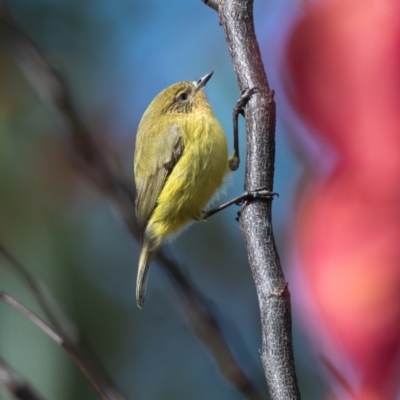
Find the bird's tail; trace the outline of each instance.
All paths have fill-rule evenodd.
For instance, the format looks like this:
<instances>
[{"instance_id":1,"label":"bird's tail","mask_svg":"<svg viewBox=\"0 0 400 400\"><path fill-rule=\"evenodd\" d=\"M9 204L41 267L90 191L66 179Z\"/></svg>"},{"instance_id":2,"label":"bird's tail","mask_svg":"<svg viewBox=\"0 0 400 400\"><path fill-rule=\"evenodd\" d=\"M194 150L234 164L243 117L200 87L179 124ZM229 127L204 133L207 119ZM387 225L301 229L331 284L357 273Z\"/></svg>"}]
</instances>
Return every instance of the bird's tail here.
<instances>
[{"instance_id":1,"label":"bird's tail","mask_svg":"<svg viewBox=\"0 0 400 400\"><path fill-rule=\"evenodd\" d=\"M138 269L136 291L136 296L137 304L139 308L143 308L144 304L146 287L150 264L159 250L160 245L155 245L154 241L150 238L145 236L141 250Z\"/></svg>"}]
</instances>

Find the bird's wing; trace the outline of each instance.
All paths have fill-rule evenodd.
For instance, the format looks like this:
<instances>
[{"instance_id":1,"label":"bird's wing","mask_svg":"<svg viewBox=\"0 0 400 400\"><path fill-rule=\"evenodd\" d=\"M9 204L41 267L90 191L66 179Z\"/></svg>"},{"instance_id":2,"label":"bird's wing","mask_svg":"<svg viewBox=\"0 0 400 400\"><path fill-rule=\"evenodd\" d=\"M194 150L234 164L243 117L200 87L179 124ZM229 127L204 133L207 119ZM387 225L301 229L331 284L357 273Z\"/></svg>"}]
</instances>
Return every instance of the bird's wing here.
<instances>
[{"instance_id":1,"label":"bird's wing","mask_svg":"<svg viewBox=\"0 0 400 400\"><path fill-rule=\"evenodd\" d=\"M152 145L148 147L144 142L152 136L145 133L147 139L142 140L141 147L141 151L135 153L135 177L137 193L136 202L136 213L139 225L143 229L147 222L156 205L157 199L166 181L168 176L181 156L183 149L183 144L181 130L177 124L171 124L158 135L154 135Z\"/></svg>"}]
</instances>

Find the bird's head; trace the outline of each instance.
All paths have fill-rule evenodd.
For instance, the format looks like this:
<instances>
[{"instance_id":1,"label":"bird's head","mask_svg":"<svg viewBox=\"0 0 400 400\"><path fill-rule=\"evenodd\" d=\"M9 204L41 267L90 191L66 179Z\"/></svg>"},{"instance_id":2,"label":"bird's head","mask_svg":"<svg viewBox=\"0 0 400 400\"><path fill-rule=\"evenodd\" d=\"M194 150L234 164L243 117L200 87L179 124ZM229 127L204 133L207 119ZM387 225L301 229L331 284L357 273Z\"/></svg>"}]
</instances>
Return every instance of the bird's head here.
<instances>
[{"instance_id":1,"label":"bird's head","mask_svg":"<svg viewBox=\"0 0 400 400\"><path fill-rule=\"evenodd\" d=\"M204 87L213 74L213 72L208 73L208 74L196 81L185 81L174 84L164 90L153 100L152 107L162 114L187 114L195 112L199 112L210 111L211 109L204 92Z\"/></svg>"}]
</instances>

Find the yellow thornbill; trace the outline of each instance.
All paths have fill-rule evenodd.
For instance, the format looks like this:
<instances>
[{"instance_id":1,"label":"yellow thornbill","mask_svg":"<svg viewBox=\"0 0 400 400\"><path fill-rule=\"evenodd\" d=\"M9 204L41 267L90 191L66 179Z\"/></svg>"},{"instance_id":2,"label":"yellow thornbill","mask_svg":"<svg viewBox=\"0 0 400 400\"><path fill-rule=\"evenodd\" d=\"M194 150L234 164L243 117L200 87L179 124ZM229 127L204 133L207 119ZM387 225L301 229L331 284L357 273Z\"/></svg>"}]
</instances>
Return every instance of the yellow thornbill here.
<instances>
[{"instance_id":1,"label":"yellow thornbill","mask_svg":"<svg viewBox=\"0 0 400 400\"><path fill-rule=\"evenodd\" d=\"M239 198L235 199L208 213L204 212L204 208L218 188L222 185L224 177L227 173L238 168L239 162L237 131L237 113L243 113L243 107L254 92L251 90L244 94L235 109L234 115L235 139L233 155L228 159L227 141L222 127L214 115L204 93L204 86L212 76L212 72L197 81L191 82L179 82L162 91L150 104L142 117L138 128L134 158L134 173L137 192L136 205L137 218L142 234L141 251L138 269L136 295L138 307L143 308L147 278L150 264L165 239L178 231L191 221L204 219L215 212L237 202Z\"/></svg>"}]
</instances>

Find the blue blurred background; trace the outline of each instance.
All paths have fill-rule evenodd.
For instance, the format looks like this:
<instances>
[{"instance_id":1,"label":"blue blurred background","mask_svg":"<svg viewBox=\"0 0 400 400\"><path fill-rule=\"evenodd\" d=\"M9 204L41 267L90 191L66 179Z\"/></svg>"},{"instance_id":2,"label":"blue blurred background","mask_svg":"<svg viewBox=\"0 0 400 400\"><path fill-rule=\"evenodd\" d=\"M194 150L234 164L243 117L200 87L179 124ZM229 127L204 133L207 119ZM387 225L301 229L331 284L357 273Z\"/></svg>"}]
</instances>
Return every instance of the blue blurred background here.
<instances>
[{"instance_id":1,"label":"blue blurred background","mask_svg":"<svg viewBox=\"0 0 400 400\"><path fill-rule=\"evenodd\" d=\"M238 399L244 399L243 395L222 376L207 350L192 333L179 300L168 278L156 264L152 265L145 309L139 312L135 303L135 284L139 247L121 222L113 205L70 165L67 145L68 125L36 92L19 69L5 45L0 45L0 239L26 267L48 286L63 308L78 326L117 384L129 399ZM57 69L65 72L76 105L87 127L106 150L120 176L132 185L132 156L137 125L144 110L157 93L176 81L197 79L212 70L216 73L207 86L208 97L227 134L232 150L232 109L239 95L233 70L217 14L198 0L12 0L9 4L11 14ZM178 261L184 272L217 307L223 331L238 361L260 391L266 395L267 387L258 351L261 341L258 303L242 238L235 219L238 208L232 207L203 223L194 224L166 248L167 253ZM97 399L96 395L62 350L13 309L0 303L0 355L30 380L47 399ZM281 196L274 200L273 214L276 239L291 292L296 292L297 283L291 270L291 226L296 186L302 168L291 150L280 108L280 94L277 90L278 117L275 189ZM255 1L255 24L271 86L279 90L279 44L291 13L300 9L296 1ZM302 332L300 321L304 318L300 307L294 307L294 346L302 395L310 400L320 398L324 390L318 361ZM43 316L31 294L0 258L1 288ZM236 196L243 190L244 166L243 161L221 201ZM244 161L244 124L241 120L241 154ZM6 392L0 391L0 398L8 399Z\"/></svg>"}]
</instances>

